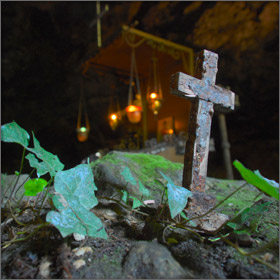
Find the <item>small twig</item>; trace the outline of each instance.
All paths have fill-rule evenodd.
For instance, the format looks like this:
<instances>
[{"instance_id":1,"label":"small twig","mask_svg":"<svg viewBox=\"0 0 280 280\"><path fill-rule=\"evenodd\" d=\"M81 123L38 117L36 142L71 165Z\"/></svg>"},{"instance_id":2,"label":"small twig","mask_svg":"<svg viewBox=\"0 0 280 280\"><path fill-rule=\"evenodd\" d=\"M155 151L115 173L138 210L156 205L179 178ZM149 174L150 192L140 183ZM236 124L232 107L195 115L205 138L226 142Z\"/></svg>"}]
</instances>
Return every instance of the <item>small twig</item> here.
<instances>
[{"instance_id":1,"label":"small twig","mask_svg":"<svg viewBox=\"0 0 280 280\"><path fill-rule=\"evenodd\" d=\"M173 228L171 227L180 228L186 230L198 237L201 240L199 241L204 241L205 239L206 238L200 235L200 234L185 226L185 227L180 225L174 224L170 224L166 226L163 232L163 238L166 243L166 241L164 235L166 230L167 230L168 227Z\"/></svg>"},{"instance_id":2,"label":"small twig","mask_svg":"<svg viewBox=\"0 0 280 280\"><path fill-rule=\"evenodd\" d=\"M25 237L9 241L3 243L3 245L2 249L5 249L6 248L13 243L24 241L31 237L33 235L39 230L43 227L46 226L47 226L51 223L48 222L46 222L38 226L35 230Z\"/></svg>"},{"instance_id":3,"label":"small twig","mask_svg":"<svg viewBox=\"0 0 280 280\"><path fill-rule=\"evenodd\" d=\"M31 176L36 169L37 168L33 168L29 175L28 176L24 181L18 188L15 193L15 197L16 195L19 190L31 177Z\"/></svg>"},{"instance_id":4,"label":"small twig","mask_svg":"<svg viewBox=\"0 0 280 280\"><path fill-rule=\"evenodd\" d=\"M45 194L42 200L41 206L40 206L38 215L40 215L41 210L43 206L48 193L49 193L50 186L54 179L54 177L51 177L50 181L49 182L47 188L46 186L47 190L46 189Z\"/></svg>"},{"instance_id":5,"label":"small twig","mask_svg":"<svg viewBox=\"0 0 280 280\"><path fill-rule=\"evenodd\" d=\"M161 209L159 215L158 213L158 218L159 220L163 212L166 207L166 203L165 205L164 203Z\"/></svg>"},{"instance_id":6,"label":"small twig","mask_svg":"<svg viewBox=\"0 0 280 280\"><path fill-rule=\"evenodd\" d=\"M168 243L165 238L165 234L166 230L170 227L171 229L172 227L171 223L170 225L167 225L164 229L162 235L162 236L164 243L168 244Z\"/></svg>"},{"instance_id":7,"label":"small twig","mask_svg":"<svg viewBox=\"0 0 280 280\"><path fill-rule=\"evenodd\" d=\"M254 254L260 253L262 252L274 243L277 239L277 238L274 239L269 242L262 247L252 252L247 252L242 249L236 244L233 243L227 239L220 235L221 239L228 244L237 250L241 255L245 256L250 257L262 264L265 265L273 270L277 273L279 274L279 270L274 266L255 256L252 255Z\"/></svg>"},{"instance_id":8,"label":"small twig","mask_svg":"<svg viewBox=\"0 0 280 280\"><path fill-rule=\"evenodd\" d=\"M181 224L178 224L174 225L175 227L183 229L188 231L192 233L197 236L200 240L204 241L205 239L204 237L199 234L199 233L194 230L198 229L196 227L188 226L187 225L183 226Z\"/></svg>"},{"instance_id":9,"label":"small twig","mask_svg":"<svg viewBox=\"0 0 280 280\"><path fill-rule=\"evenodd\" d=\"M138 210L132 209L128 206L122 203L118 200L113 198L108 197L104 197L100 196L96 198L101 199L111 200L122 206L124 208L132 212L134 212L140 214L144 216L151 216L148 214Z\"/></svg>"},{"instance_id":10,"label":"small twig","mask_svg":"<svg viewBox=\"0 0 280 280\"><path fill-rule=\"evenodd\" d=\"M25 227L26 225L26 224L19 222L13 213L11 208L10 201L8 201L9 207L10 212L12 216L16 223L20 225Z\"/></svg>"}]
</instances>

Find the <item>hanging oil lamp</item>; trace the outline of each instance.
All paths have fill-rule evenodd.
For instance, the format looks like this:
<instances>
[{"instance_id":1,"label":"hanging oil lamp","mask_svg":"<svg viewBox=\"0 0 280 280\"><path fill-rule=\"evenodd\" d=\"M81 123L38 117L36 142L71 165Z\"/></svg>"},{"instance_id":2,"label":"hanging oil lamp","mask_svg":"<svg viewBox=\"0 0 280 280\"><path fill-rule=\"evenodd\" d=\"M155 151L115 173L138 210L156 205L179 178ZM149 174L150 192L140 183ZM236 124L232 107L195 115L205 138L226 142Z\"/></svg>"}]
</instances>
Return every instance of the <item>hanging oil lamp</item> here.
<instances>
[{"instance_id":1,"label":"hanging oil lamp","mask_svg":"<svg viewBox=\"0 0 280 280\"><path fill-rule=\"evenodd\" d=\"M128 101L128 105L125 110L128 118L129 122L134 123L138 123L141 121L142 115L142 107L141 92L138 75L137 70L135 55L135 51L133 47L132 49L131 62L130 75L129 88ZM134 101L133 99L132 101L133 92L134 88L136 92ZM134 79L134 71L135 73L135 82Z\"/></svg>"},{"instance_id":2,"label":"hanging oil lamp","mask_svg":"<svg viewBox=\"0 0 280 280\"><path fill-rule=\"evenodd\" d=\"M88 135L90 130L88 126L84 127L85 126L78 128L77 129L77 137L79 142L84 142L88 139Z\"/></svg>"},{"instance_id":3,"label":"hanging oil lamp","mask_svg":"<svg viewBox=\"0 0 280 280\"><path fill-rule=\"evenodd\" d=\"M84 95L84 87L83 80L82 78L81 83L80 100L79 105L78 114L76 131L77 135L77 138L79 142L85 142L88 138L88 137L90 130L90 125L87 113L85 100ZM81 125L82 113L83 109L84 111L85 125Z\"/></svg>"},{"instance_id":4,"label":"hanging oil lamp","mask_svg":"<svg viewBox=\"0 0 280 280\"><path fill-rule=\"evenodd\" d=\"M149 78L147 92L147 101L150 109L153 111L154 115L158 115L159 110L161 107L163 101L162 94L162 90L160 81L157 70L157 59L156 57L152 57L152 65Z\"/></svg>"},{"instance_id":5,"label":"hanging oil lamp","mask_svg":"<svg viewBox=\"0 0 280 280\"><path fill-rule=\"evenodd\" d=\"M113 95L111 98L111 101L109 109L109 117L108 115L109 120L109 124L112 130L114 131L116 129L118 125L121 120L121 115L119 101L117 97L116 106L114 106L115 104L114 105Z\"/></svg>"},{"instance_id":6,"label":"hanging oil lamp","mask_svg":"<svg viewBox=\"0 0 280 280\"><path fill-rule=\"evenodd\" d=\"M113 131L115 130L118 124L118 118L116 113L111 113L109 116L109 124Z\"/></svg>"},{"instance_id":7,"label":"hanging oil lamp","mask_svg":"<svg viewBox=\"0 0 280 280\"><path fill-rule=\"evenodd\" d=\"M137 123L141 121L142 115L142 108L143 107L134 105L130 105L126 107L126 112L128 119L131 123Z\"/></svg>"}]
</instances>

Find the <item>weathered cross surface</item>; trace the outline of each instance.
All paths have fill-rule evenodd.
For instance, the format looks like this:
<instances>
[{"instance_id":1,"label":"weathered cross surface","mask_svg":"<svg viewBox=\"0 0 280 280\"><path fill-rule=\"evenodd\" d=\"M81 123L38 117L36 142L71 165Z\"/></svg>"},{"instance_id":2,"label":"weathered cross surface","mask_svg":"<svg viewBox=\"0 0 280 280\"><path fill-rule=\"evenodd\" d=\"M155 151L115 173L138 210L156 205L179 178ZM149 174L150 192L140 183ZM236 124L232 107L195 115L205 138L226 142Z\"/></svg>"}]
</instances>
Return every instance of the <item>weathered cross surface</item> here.
<instances>
[{"instance_id":1,"label":"weathered cross surface","mask_svg":"<svg viewBox=\"0 0 280 280\"><path fill-rule=\"evenodd\" d=\"M205 184L207 172L207 168L209 149L209 145L211 126L211 122L214 111L214 109L223 112L229 111L234 109L234 101L235 97L234 93L227 89L222 88L215 85L217 69L218 55L207 50L203 50L198 55L196 60L195 77L180 72L171 76L171 93L187 99L191 101L191 109L189 122L188 135L185 152L183 178L183 186L193 192L193 197L188 207L191 212L199 214L205 212L215 205L215 198L205 194Z\"/></svg>"}]
</instances>

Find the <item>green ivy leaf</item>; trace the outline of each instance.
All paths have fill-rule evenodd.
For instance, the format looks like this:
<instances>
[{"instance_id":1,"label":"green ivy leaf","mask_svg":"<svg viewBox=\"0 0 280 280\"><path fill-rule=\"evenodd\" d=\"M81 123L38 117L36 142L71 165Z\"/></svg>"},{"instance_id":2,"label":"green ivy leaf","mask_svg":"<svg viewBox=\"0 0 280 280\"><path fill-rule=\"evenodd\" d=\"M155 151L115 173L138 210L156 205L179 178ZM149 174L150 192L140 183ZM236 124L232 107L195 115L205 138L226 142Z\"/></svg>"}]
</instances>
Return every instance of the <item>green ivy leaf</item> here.
<instances>
[{"instance_id":1,"label":"green ivy leaf","mask_svg":"<svg viewBox=\"0 0 280 280\"><path fill-rule=\"evenodd\" d=\"M140 207L142 205L143 205L141 201L134 197L130 196L130 197L133 201L132 209L134 209Z\"/></svg>"},{"instance_id":2,"label":"green ivy leaf","mask_svg":"<svg viewBox=\"0 0 280 280\"><path fill-rule=\"evenodd\" d=\"M40 177L45 174L49 172L47 164L44 162L39 162L37 158L34 155L34 154L29 153L25 158L29 160L29 162L30 166L37 169L37 176Z\"/></svg>"},{"instance_id":3,"label":"green ivy leaf","mask_svg":"<svg viewBox=\"0 0 280 280\"><path fill-rule=\"evenodd\" d=\"M132 185L136 185L136 181L131 172L129 168L127 167L125 167L123 171L122 170L121 174L127 182L131 183Z\"/></svg>"},{"instance_id":4,"label":"green ivy leaf","mask_svg":"<svg viewBox=\"0 0 280 280\"><path fill-rule=\"evenodd\" d=\"M251 234L256 231L259 223L264 212L266 212L269 208L269 204L270 206L271 202L266 202L264 203L256 204L252 206L247 208L239 215L232 221L227 223L227 225L233 229L235 233L240 234L244 233Z\"/></svg>"},{"instance_id":5,"label":"green ivy leaf","mask_svg":"<svg viewBox=\"0 0 280 280\"><path fill-rule=\"evenodd\" d=\"M168 193L168 202L170 210L171 216L173 218L177 215L182 212L182 210L186 207L188 200L188 198L192 196L192 192L188 190L185 188L168 183L167 185Z\"/></svg>"},{"instance_id":6,"label":"green ivy leaf","mask_svg":"<svg viewBox=\"0 0 280 280\"><path fill-rule=\"evenodd\" d=\"M272 180L269 180L261 175L259 171L257 170L253 172L249 169L246 168L242 163L237 160L236 159L233 163L233 164L237 169L243 178L243 179L247 181L248 183L253 185L266 194L279 200L279 184Z\"/></svg>"},{"instance_id":7,"label":"green ivy leaf","mask_svg":"<svg viewBox=\"0 0 280 280\"><path fill-rule=\"evenodd\" d=\"M40 162L31 154L27 155L26 157L29 161L31 167L37 168L37 174L39 177L49 172L52 177L54 177L57 171L63 170L64 166L59 160L58 157L48 152L41 147L39 141L35 137L34 133L32 132L33 136L34 148L28 148L29 141L30 137L28 133L15 122L13 122L1 126L1 140L5 142L11 142L20 144L26 148L29 151L35 154L35 155L44 162Z\"/></svg>"},{"instance_id":8,"label":"green ivy leaf","mask_svg":"<svg viewBox=\"0 0 280 280\"><path fill-rule=\"evenodd\" d=\"M172 179L168 176L163 173L164 172L159 171L161 175L162 175L165 180L167 180L168 184L175 185Z\"/></svg>"},{"instance_id":9,"label":"green ivy leaf","mask_svg":"<svg viewBox=\"0 0 280 280\"><path fill-rule=\"evenodd\" d=\"M159 171L160 173L163 177L168 182L167 187L167 192L168 202L170 210L171 216L173 218L177 215L182 212L182 210L186 207L188 200L188 198L192 196L192 192L188 190L185 188L178 186L175 185L171 178L163 173L164 172Z\"/></svg>"},{"instance_id":10,"label":"green ivy leaf","mask_svg":"<svg viewBox=\"0 0 280 280\"><path fill-rule=\"evenodd\" d=\"M51 211L47 214L46 221L51 223L58 228L63 237L75 233L85 235L87 234L92 237L98 237L107 239L107 235L103 225L99 218L97 217L89 210L98 204L98 202L94 192L97 188L94 182L93 174L89 165L87 164L80 164L74 168L64 171L57 172L54 182L54 186L56 194L53 198L53 202L58 211Z\"/></svg>"},{"instance_id":11,"label":"green ivy leaf","mask_svg":"<svg viewBox=\"0 0 280 280\"><path fill-rule=\"evenodd\" d=\"M26 130L25 130L19 126L16 122L12 122L1 126L1 141L6 142L11 142L20 144L25 147L27 147L28 146L30 137Z\"/></svg>"},{"instance_id":12,"label":"green ivy leaf","mask_svg":"<svg viewBox=\"0 0 280 280\"><path fill-rule=\"evenodd\" d=\"M268 184L277 189L279 189L279 185L276 181L272 180L270 180L264 177L260 174L259 170L255 170L257 171L254 171L255 175L259 177L260 179L265 180Z\"/></svg>"},{"instance_id":13,"label":"green ivy leaf","mask_svg":"<svg viewBox=\"0 0 280 280\"><path fill-rule=\"evenodd\" d=\"M236 230L242 227L240 226L242 225L232 222L228 222L227 225L233 229Z\"/></svg>"},{"instance_id":14,"label":"green ivy leaf","mask_svg":"<svg viewBox=\"0 0 280 280\"><path fill-rule=\"evenodd\" d=\"M39 173L42 172L48 171L52 177L56 175L56 172L63 170L64 166L59 160L57 156L47 151L41 147L39 142L35 137L34 133L32 131L33 136L34 148L28 148L28 150L34 153L40 159L45 163L43 164L42 164L38 162L38 160L36 164L33 157L32 163L30 162L32 167L38 166L40 169ZM30 157L29 160L30 161Z\"/></svg>"},{"instance_id":15,"label":"green ivy leaf","mask_svg":"<svg viewBox=\"0 0 280 280\"><path fill-rule=\"evenodd\" d=\"M139 183L139 189L141 193L145 196L149 196L150 195L150 191L146 188L140 180L139 179L138 185Z\"/></svg>"},{"instance_id":16,"label":"green ivy leaf","mask_svg":"<svg viewBox=\"0 0 280 280\"><path fill-rule=\"evenodd\" d=\"M183 219L188 220L189 220L183 211L182 213L181 211L180 215ZM196 227L197 225L194 221L190 220L189 222L191 226Z\"/></svg>"},{"instance_id":17,"label":"green ivy leaf","mask_svg":"<svg viewBox=\"0 0 280 280\"><path fill-rule=\"evenodd\" d=\"M128 198L128 192L124 190L121 190L122 196L121 201L122 199L125 203L126 204L127 204Z\"/></svg>"},{"instance_id":18,"label":"green ivy leaf","mask_svg":"<svg viewBox=\"0 0 280 280\"><path fill-rule=\"evenodd\" d=\"M24 185L24 189L25 191L24 195L27 196L36 196L39 192L43 191L43 189L47 186L48 182L46 180L39 178L35 178L37 179L31 179L27 181Z\"/></svg>"}]
</instances>

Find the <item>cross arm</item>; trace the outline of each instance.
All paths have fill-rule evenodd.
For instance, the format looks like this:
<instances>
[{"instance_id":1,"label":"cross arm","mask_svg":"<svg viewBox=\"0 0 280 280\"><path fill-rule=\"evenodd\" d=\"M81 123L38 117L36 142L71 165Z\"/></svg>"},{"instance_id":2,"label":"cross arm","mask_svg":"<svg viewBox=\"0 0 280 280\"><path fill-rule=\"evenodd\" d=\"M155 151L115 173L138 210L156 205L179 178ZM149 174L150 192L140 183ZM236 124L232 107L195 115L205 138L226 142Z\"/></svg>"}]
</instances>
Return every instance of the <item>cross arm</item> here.
<instances>
[{"instance_id":1,"label":"cross arm","mask_svg":"<svg viewBox=\"0 0 280 280\"><path fill-rule=\"evenodd\" d=\"M226 112L234 109L234 102L235 94L231 91L227 89L222 88L216 85L211 85L207 84L204 80L201 80L183 73L179 72L171 76L170 89L171 87L171 93L178 96L183 98L190 99L197 98L205 100L214 104L214 109L221 112Z\"/></svg>"}]
</instances>

